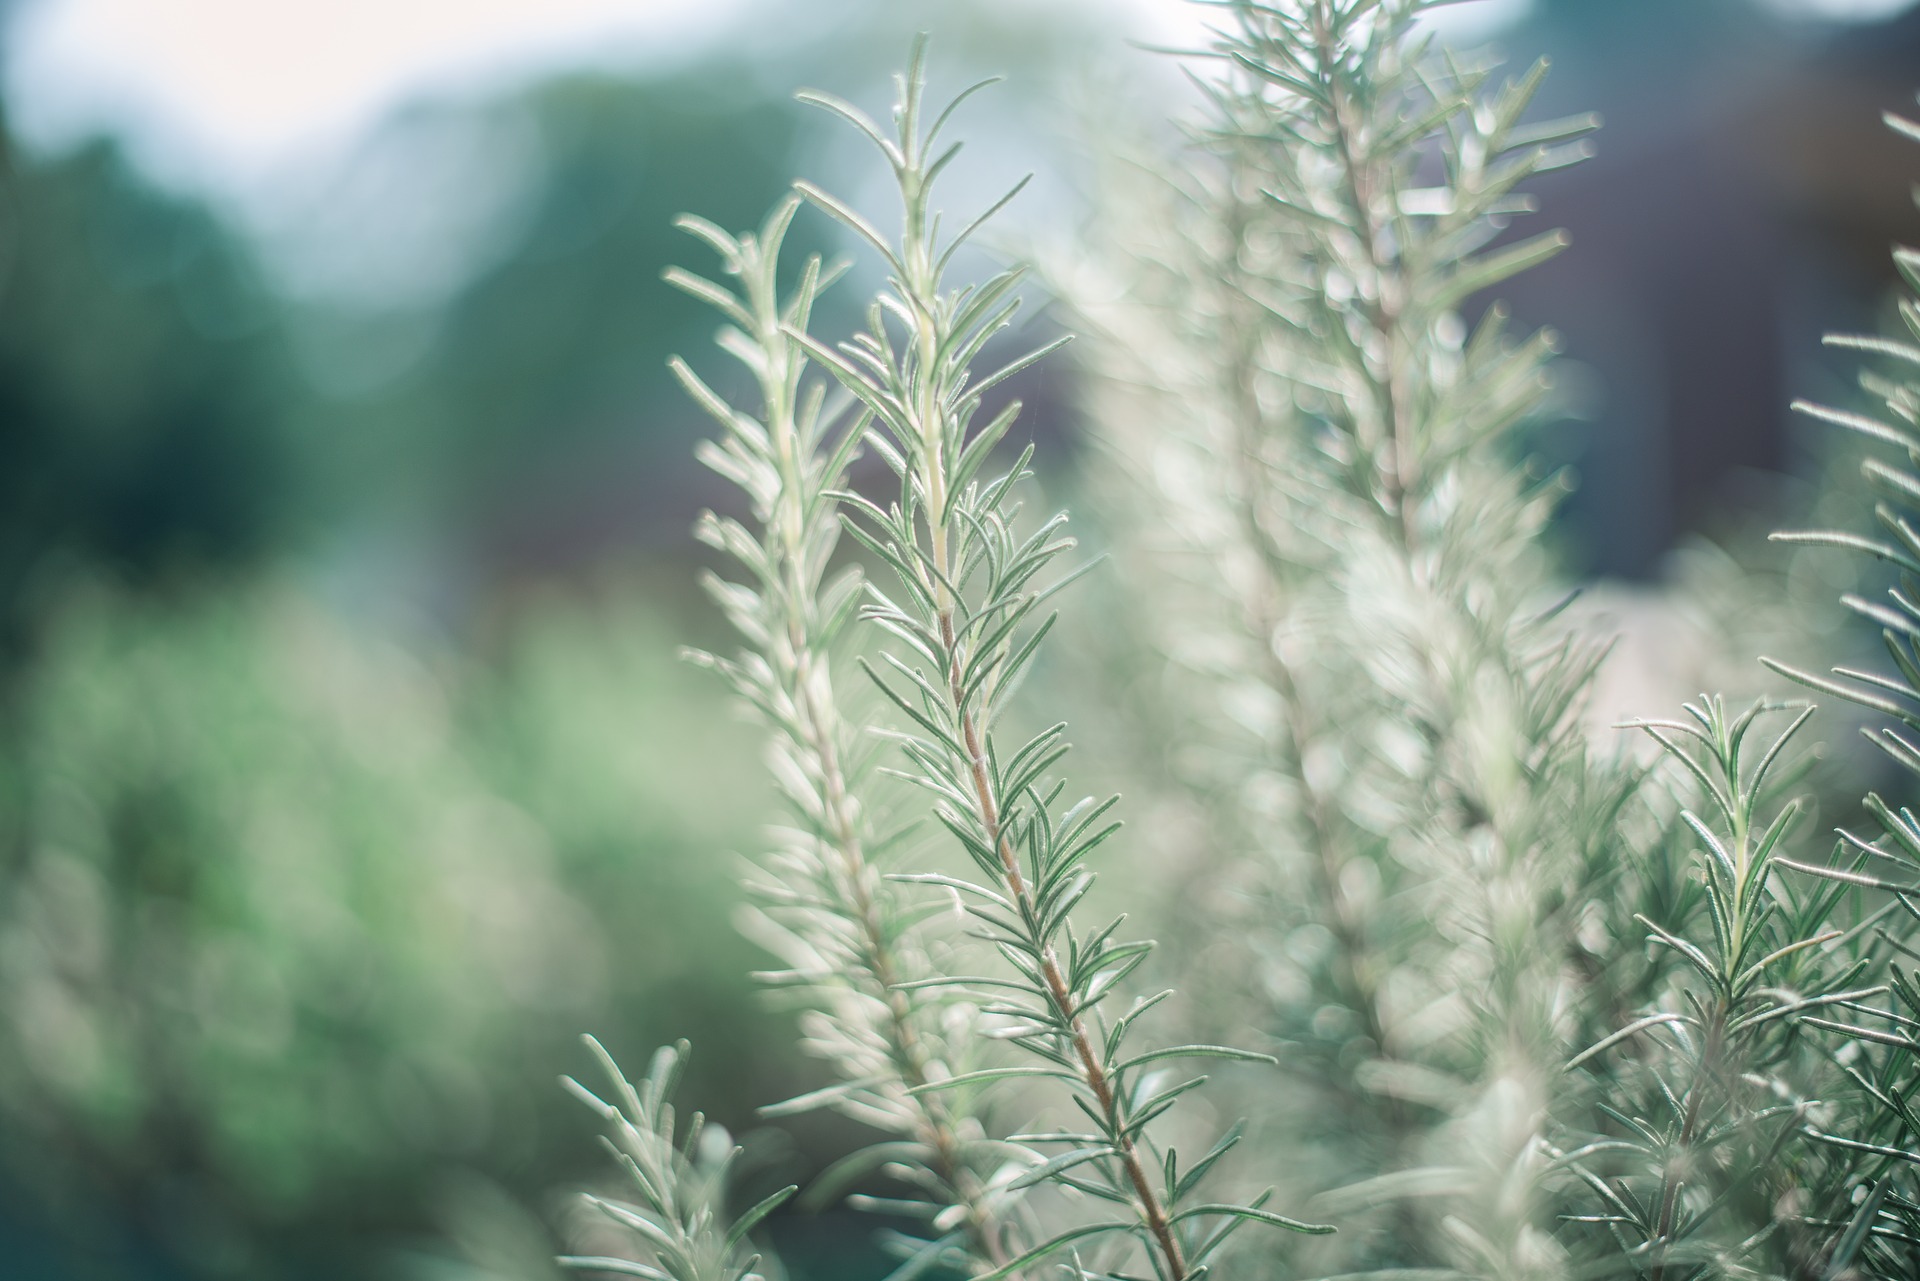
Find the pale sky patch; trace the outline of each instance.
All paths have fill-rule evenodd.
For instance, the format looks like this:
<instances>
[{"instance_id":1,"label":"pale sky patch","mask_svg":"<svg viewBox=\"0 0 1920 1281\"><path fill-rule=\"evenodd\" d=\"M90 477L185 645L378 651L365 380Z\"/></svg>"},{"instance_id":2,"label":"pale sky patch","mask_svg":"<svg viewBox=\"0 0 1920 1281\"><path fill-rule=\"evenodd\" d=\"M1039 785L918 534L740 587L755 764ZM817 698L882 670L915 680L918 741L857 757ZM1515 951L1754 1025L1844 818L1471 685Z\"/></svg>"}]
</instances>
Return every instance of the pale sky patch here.
<instances>
[{"instance_id":1,"label":"pale sky patch","mask_svg":"<svg viewBox=\"0 0 1920 1281\"><path fill-rule=\"evenodd\" d=\"M475 93L565 67L644 67L673 62L749 20L756 0L26 0L14 19L4 73L13 124L32 142L53 147L100 130L122 135L144 166L170 185L226 190L278 179L290 163L347 149L398 104L431 93ZM1172 45L1200 43L1219 10L1178 0L1124 0L1124 35ZM1441 11L1430 19L1449 39L1483 39L1525 15L1533 0L1482 0ZM1033 6L1111 15L1115 0L1024 0ZM804 0L784 0L774 8L789 19ZM1796 0L1800 3L1867 4L1885 0Z\"/></svg>"},{"instance_id":2,"label":"pale sky patch","mask_svg":"<svg viewBox=\"0 0 1920 1281\"><path fill-rule=\"evenodd\" d=\"M1871 21L1891 17L1912 7L1916 0L1761 0L1764 6L1788 17L1835 21Z\"/></svg>"},{"instance_id":3,"label":"pale sky patch","mask_svg":"<svg viewBox=\"0 0 1920 1281\"><path fill-rule=\"evenodd\" d=\"M16 123L30 139L56 144L103 128L128 135L141 159L169 178L190 183L273 167L283 157L362 133L396 104L425 91L465 89L525 77L552 67L665 61L720 33L747 8L744 0L297 0L32 0L17 17L5 74Z\"/></svg>"}]
</instances>

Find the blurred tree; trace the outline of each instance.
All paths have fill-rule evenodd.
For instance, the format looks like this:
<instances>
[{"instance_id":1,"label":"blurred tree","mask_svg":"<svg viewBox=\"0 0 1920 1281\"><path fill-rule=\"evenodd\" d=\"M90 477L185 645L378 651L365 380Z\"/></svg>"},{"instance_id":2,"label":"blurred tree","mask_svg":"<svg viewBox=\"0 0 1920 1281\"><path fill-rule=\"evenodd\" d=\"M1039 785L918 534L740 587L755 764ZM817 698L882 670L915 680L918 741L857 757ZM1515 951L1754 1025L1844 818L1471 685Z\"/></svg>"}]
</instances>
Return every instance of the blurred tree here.
<instances>
[{"instance_id":1,"label":"blurred tree","mask_svg":"<svg viewBox=\"0 0 1920 1281\"><path fill-rule=\"evenodd\" d=\"M258 556L288 525L296 478L285 408L294 392L271 298L262 291L246 251L215 217L190 201L160 195L136 176L114 145L100 141L54 159L26 155L10 145L0 124L0 665L21 656L64 576L78 569L104 570L133 584L155 584L191 570L233 565Z\"/></svg>"},{"instance_id":2,"label":"blurred tree","mask_svg":"<svg viewBox=\"0 0 1920 1281\"><path fill-rule=\"evenodd\" d=\"M746 67L722 64L648 82L585 74L541 84L504 101L419 108L397 127L429 132L436 116L463 119L500 148L511 135L522 149L510 225L496 234L496 246L423 321L432 337L402 372L324 409L339 425L336 491L354 522L400 514L460 562L450 568L524 578L570 569L637 541L681 543L700 501L690 492L691 444L703 427L666 376L666 354L703 339L712 326L697 304L662 284L659 273L694 243L671 224L689 206L724 225L749 225L784 190L800 127L792 107L757 91ZM351 301L308 321L351 330L363 322ZM816 224L805 237L821 249L826 233Z\"/></svg>"},{"instance_id":3,"label":"blurred tree","mask_svg":"<svg viewBox=\"0 0 1920 1281\"><path fill-rule=\"evenodd\" d=\"M981 9L945 15L847 0L825 0L800 20L771 6L739 51L643 78L600 73L568 74L488 101L421 104L395 120L389 137L478 134L480 150L512 161L516 191L491 196L509 210L466 276L410 317L389 302L341 297L305 312L302 325L353 341L368 371L393 355L376 336L384 325L419 336L417 355L321 408L334 449L332 492L355 505L341 532L376 527L423 544L430 586L474 590L578 573L636 547L680 561L693 550L685 532L701 507L728 501L728 492L693 461L692 445L710 426L666 374L667 355L686 350L724 392L738 386L739 368L710 352L711 313L659 279L673 261L707 268L701 246L672 225L686 211L731 228L754 226L789 186L800 158L832 174L845 147L819 112L806 112L789 97L798 84L879 85L917 24L942 30L948 55L998 73L1025 69L1024 85L993 105L988 125L1010 143L979 190L1001 189L1026 167L1047 169L1020 205L1073 198L1061 168L1063 112L1034 108L1072 70L1085 39L1082 16ZM840 229L809 213L794 228L791 257L844 247ZM857 283L831 291L822 304L823 333L849 330ZM1017 394L1046 401L1048 390L1029 381ZM464 194L446 189L419 197L445 202ZM356 233L371 242L383 233L372 223ZM961 192L975 156L959 161ZM347 543L347 554L367 556L366 543Z\"/></svg>"}]
</instances>

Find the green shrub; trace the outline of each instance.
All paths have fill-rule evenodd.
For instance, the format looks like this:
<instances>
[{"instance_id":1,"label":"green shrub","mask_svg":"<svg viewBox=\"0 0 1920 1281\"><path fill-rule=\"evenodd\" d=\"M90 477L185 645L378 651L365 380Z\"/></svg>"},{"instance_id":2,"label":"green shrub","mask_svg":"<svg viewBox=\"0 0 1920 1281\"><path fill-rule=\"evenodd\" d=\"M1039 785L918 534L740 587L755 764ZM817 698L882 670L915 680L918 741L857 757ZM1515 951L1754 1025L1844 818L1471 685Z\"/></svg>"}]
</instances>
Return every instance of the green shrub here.
<instances>
[{"instance_id":1,"label":"green shrub","mask_svg":"<svg viewBox=\"0 0 1920 1281\"><path fill-rule=\"evenodd\" d=\"M684 691L663 629L629 608L553 610L484 669L372 636L288 589L268 589L167 611L102 593L68 603L46 658L23 677L6 712L0 839L0 1105L7 1184L86 1239L101 1197L120 1198L137 1216L129 1226L196 1268L259 1275L268 1258L364 1259L380 1236L420 1221L420 1191L454 1163L535 1187L566 1169L565 1105L538 1089L582 1022L616 1022L643 1037L686 1026L745 1064L778 1028L753 1015L748 950L729 927L731 867L701 852L745 845L761 787L719 786L706 760L739 749L741 731L698 691ZM784 1088L785 1078L747 1070L732 1088L741 1093ZM634 725L672 726L672 742L635 743Z\"/></svg>"},{"instance_id":2,"label":"green shrub","mask_svg":"<svg viewBox=\"0 0 1920 1281\"><path fill-rule=\"evenodd\" d=\"M1023 685L1077 561L1064 521L1020 512L1031 452L997 453L1018 411L992 388L1048 351L983 360L1016 307L1018 269L957 289L944 283L956 236L942 237L928 189L949 158L921 116L922 52L901 79L892 130L819 93L884 153L901 195L900 237L808 182L796 186L889 273L862 332L837 343L807 332L814 297L837 272L811 260L783 293L777 251L797 201L750 237L689 223L721 256L725 284L669 273L730 320L719 341L758 377L758 401L735 406L681 366L690 393L722 426L707 460L747 492L752 518L702 524L738 577L713 585L745 648L715 664L764 718L791 821L757 891L787 987L843 1081L778 1110L833 1105L888 1132L848 1179L878 1169L895 1187L867 1203L925 1223L896 1239L904 1277L936 1265L972 1275L1142 1276L1687 1277L1911 1275L1920 1212L1909 1089L1920 1013L1909 977L1920 828L1905 810L1869 797L1882 830L1820 858L1797 799L1808 710L1703 697L1676 719L1643 722L1663 761L1595 743L1582 715L1606 646L1566 604L1541 538L1562 484L1530 469L1522 430L1546 412L1554 338L1518 329L1486 291L1567 247L1559 233L1508 236L1530 176L1583 157L1594 119L1528 120L1544 64L1512 79L1420 36L1424 0L1230 0L1211 59L1195 66L1206 100L1188 156L1150 157L1101 193L1099 226L1053 273L1086 333L1087 421L1114 463L1115 597L1161 652L1153 691L1114 691L1106 727L1155 739L1102 757L1165 762L1146 838L1115 835L1108 802L1064 790L1065 728L1031 710L1049 691ZM1920 566L1919 393L1909 380L1871 375L1884 417L1814 410L1909 457L1865 464L1881 531L1792 536L1877 557L1898 581L1887 598L1846 601L1884 631L1896 675L1786 673L1908 727L1872 731L1896 763L1920 771ZM1093 866L1116 850L1165 884L1204 890L1159 915L1181 946L1159 956L1089 911ZM640 1262L582 1265L691 1281L667 1240L656 1208L614 1207ZM843 477L856 450L878 456L898 487L854 492ZM1920 348L1853 338L1895 368L1920 364ZM1217 1081L1173 1069L1187 1056L1226 1059ZM1242 1045L1168 1044L1221 1027ZM1178 999L1145 976L1184 979Z\"/></svg>"}]
</instances>

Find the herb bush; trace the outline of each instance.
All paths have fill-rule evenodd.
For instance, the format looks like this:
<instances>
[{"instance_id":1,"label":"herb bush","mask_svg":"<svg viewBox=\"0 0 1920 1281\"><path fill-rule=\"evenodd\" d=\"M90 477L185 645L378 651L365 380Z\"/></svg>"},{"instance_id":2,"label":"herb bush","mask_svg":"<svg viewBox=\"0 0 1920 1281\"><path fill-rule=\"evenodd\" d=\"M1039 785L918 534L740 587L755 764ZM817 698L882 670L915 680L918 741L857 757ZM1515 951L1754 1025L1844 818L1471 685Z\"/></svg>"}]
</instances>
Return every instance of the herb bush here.
<instances>
[{"instance_id":1,"label":"herb bush","mask_svg":"<svg viewBox=\"0 0 1920 1281\"><path fill-rule=\"evenodd\" d=\"M1812 711L1789 682L1868 709L1873 742L1902 770L1920 773L1920 388L1908 339L1835 338L1865 356L1875 412L1804 407L1865 439L1870 507L1845 529L1778 536L1877 562L1886 590L1842 604L1883 631L1891 672L1773 664L1777 698L1744 707L1712 694L1638 723L1646 753L1581 721L1607 642L1580 623L1541 540L1563 484L1528 463L1525 430L1547 413L1555 340L1492 303L1500 284L1568 247L1558 232L1514 230L1534 175L1584 158L1594 118L1538 121L1527 110L1545 65L1514 74L1424 41L1416 19L1445 0L1228 0L1215 47L1191 65L1206 100L1184 156L1115 166L1092 232L1046 264L1072 325L1116 546L1104 600L1163 656L1148 688L1110 691L1100 760L1148 761L1145 835L1115 840L1124 809L1085 776L1031 671L1046 658L1060 594L1091 564L1039 496L1000 384L1061 344L998 355L1019 304L1021 268L959 282L954 253L1016 192L983 194L944 229L933 187L957 148L943 137L962 101L928 102L924 46L915 46L888 126L829 94L802 94L868 138L899 191L898 235L807 181L750 234L684 219L719 270L668 278L721 313L720 346L749 371L752 394L729 401L683 362L674 371L719 428L702 457L742 491L748 514L699 526L729 568L710 583L741 648L703 657L762 719L785 818L753 882L749 931L780 963L766 977L838 1080L767 1113L837 1109L880 1135L803 1194L886 1212L900 1275L1501 1277L1913 1276L1920 1261L1916 1063L1920 821L1892 800L1864 798L1875 828L1823 839L1803 797ZM597 1248L567 1265L674 1281L733 1281L774 1272L748 1242L795 1188L734 1208L725 1133L670 1109L685 1047L663 1051L637 1086L601 1055L609 1090L574 1088L600 1116L632 1188L595 1201ZM835 220L886 278L852 337L813 332L813 305L843 268L780 258L795 218ZM1155 951L1119 913L1150 884L1172 946ZM1131 842L1137 871L1095 888L1095 869ZM883 484L849 482L857 456L877 460ZM1895 260L1920 291L1920 253ZM1920 340L1920 302L1900 312Z\"/></svg>"},{"instance_id":2,"label":"herb bush","mask_svg":"<svg viewBox=\"0 0 1920 1281\"><path fill-rule=\"evenodd\" d=\"M167 609L103 587L74 595L50 621L48 655L9 687L0 762L0 1171L12 1222L38 1225L99 1276L136 1275L144 1259L163 1256L194 1275L301 1276L337 1268L416 1221L421 1190L453 1163L515 1187L544 1185L573 1163L566 1102L539 1089L581 1024L616 1024L643 1042L686 1030L738 1067L720 1086L744 1094L778 1089L752 1069L785 1029L754 1014L750 945L729 930L731 869L694 853L751 839L754 807L703 766L710 757L751 751L751 737L680 680L664 624L640 610L547 610L538 628L500 636L487 666L369 636L281 583ZM640 721L673 729L674 747L629 733ZM100 1225L103 1201L120 1207L110 1232Z\"/></svg>"}]
</instances>

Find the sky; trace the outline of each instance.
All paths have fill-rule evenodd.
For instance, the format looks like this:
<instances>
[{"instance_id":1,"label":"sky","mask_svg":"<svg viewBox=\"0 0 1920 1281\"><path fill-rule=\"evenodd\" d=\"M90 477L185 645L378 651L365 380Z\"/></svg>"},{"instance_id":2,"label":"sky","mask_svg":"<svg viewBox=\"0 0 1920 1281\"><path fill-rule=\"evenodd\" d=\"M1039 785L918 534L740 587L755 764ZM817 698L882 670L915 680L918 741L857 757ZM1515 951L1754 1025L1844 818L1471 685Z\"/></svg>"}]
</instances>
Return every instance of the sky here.
<instances>
[{"instance_id":1,"label":"sky","mask_svg":"<svg viewBox=\"0 0 1920 1281\"><path fill-rule=\"evenodd\" d=\"M202 193L257 228L280 220L363 142L394 107L423 96L479 94L556 69L589 66L638 67L673 63L736 31L758 3L795 4L805 0L19 0L0 68L11 125L31 143L51 148L101 130L119 134L148 173L165 185ZM1193 44L1211 10L1179 0L947 0L951 3L1087 8L1105 15L1124 3L1134 37L1155 43ZM1437 11L1452 37L1477 42L1527 14L1534 0L1481 0ZM1868 19L1909 6L1915 0L1755 0L1801 16Z\"/></svg>"},{"instance_id":2,"label":"sky","mask_svg":"<svg viewBox=\"0 0 1920 1281\"><path fill-rule=\"evenodd\" d=\"M347 145L395 105L422 92L482 88L566 65L640 65L675 60L724 35L751 7L750 0L23 0L5 54L4 78L13 121L28 139L52 146L104 127L129 137L137 155L165 181L192 187L243 185L290 157ZM1197 33L1208 10L1179 0L1121 0L1131 9L1133 34L1149 41L1178 42ZM1525 11L1531 0L1484 0L1459 10L1453 21L1494 27ZM1022 0L1029 5L1108 8L1115 0Z\"/></svg>"},{"instance_id":3,"label":"sky","mask_svg":"<svg viewBox=\"0 0 1920 1281\"><path fill-rule=\"evenodd\" d=\"M1806 17L1846 21L1865 21L1887 17L1911 7L1916 0L1762 0L1766 7L1791 17Z\"/></svg>"},{"instance_id":4,"label":"sky","mask_svg":"<svg viewBox=\"0 0 1920 1281\"><path fill-rule=\"evenodd\" d=\"M5 82L17 125L29 138L56 143L103 126L130 134L143 159L177 180L214 182L258 170L291 153L335 144L369 129L387 109L423 90L470 87L524 77L546 68L616 61L631 65L673 59L718 36L747 7L742 0L296 0L25 0L6 52Z\"/></svg>"}]
</instances>

